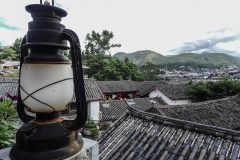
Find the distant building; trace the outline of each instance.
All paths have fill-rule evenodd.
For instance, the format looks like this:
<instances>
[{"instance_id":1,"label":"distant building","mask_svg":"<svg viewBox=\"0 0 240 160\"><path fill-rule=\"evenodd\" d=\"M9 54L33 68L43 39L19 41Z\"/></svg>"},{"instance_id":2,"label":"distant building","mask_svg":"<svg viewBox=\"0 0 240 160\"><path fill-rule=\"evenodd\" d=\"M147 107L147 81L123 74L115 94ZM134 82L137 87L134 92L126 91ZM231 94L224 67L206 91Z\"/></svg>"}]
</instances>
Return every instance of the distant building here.
<instances>
[{"instance_id":1,"label":"distant building","mask_svg":"<svg viewBox=\"0 0 240 160\"><path fill-rule=\"evenodd\" d=\"M139 90L138 95L141 97L146 97L153 98L158 97L162 99L166 104L173 105L187 104L191 103L191 98L187 93L188 89L188 85L185 83L178 83L180 82L175 83L164 81L142 81L144 82L139 82Z\"/></svg>"},{"instance_id":2,"label":"distant building","mask_svg":"<svg viewBox=\"0 0 240 160\"><path fill-rule=\"evenodd\" d=\"M97 83L99 86L103 94L105 95L106 99L117 99L119 100L123 98L135 98L137 93L138 89L137 89L134 81L123 80L121 81L97 81Z\"/></svg>"},{"instance_id":3,"label":"distant building","mask_svg":"<svg viewBox=\"0 0 240 160\"><path fill-rule=\"evenodd\" d=\"M164 81L144 81L140 82L134 81L97 81L98 84L101 90L107 99L120 99L125 98L129 99L138 97L147 98L154 98L158 97L162 99L166 104L172 105L187 104L191 103L191 99L189 95L187 94L188 86L186 83L178 83L180 82L175 83Z\"/></svg>"},{"instance_id":4,"label":"distant building","mask_svg":"<svg viewBox=\"0 0 240 160\"><path fill-rule=\"evenodd\" d=\"M1 65L1 69L20 69L20 62L18 61L8 61L2 64Z\"/></svg>"}]
</instances>

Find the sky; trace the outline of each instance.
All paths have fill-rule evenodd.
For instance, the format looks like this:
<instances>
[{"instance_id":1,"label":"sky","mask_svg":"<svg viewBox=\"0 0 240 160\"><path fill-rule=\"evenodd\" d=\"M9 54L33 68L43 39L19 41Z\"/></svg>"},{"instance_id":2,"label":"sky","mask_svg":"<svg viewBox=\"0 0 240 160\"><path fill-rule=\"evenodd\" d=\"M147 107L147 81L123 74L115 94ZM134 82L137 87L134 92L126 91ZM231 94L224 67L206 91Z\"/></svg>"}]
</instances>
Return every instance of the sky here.
<instances>
[{"instance_id":1,"label":"sky","mask_svg":"<svg viewBox=\"0 0 240 160\"><path fill-rule=\"evenodd\" d=\"M188 53L217 52L226 53L235 56L240 56L240 0L55 0L55 5L68 11L68 16L63 18L62 22L67 28L71 29L77 33L81 42L82 49L84 46L85 36L93 30L100 32L105 29L114 32L114 37L111 43L119 43L123 46L111 50L112 54L119 52L125 52L129 53L141 50L151 50L165 55L169 55L183 53ZM1 2L0 9L0 43L3 45L11 45L16 38L25 36L27 30L27 25L31 18L30 14L25 11L25 6L29 4L38 4L40 0L6 0Z\"/></svg>"}]
</instances>

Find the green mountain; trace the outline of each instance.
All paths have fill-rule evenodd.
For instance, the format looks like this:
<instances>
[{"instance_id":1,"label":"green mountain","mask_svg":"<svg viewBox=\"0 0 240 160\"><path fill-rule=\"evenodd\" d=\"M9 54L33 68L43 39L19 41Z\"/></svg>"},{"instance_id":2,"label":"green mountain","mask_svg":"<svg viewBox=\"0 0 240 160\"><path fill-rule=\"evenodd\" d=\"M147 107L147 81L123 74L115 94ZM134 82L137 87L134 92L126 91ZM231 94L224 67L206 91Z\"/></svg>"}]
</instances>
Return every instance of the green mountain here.
<instances>
[{"instance_id":1,"label":"green mountain","mask_svg":"<svg viewBox=\"0 0 240 160\"><path fill-rule=\"evenodd\" d=\"M121 60L125 60L123 59L127 58L134 63L138 65L142 65L149 61L155 64L159 64L163 63L169 58L167 57L166 57L156 52L149 50L142 50L144 51L139 51L127 54L128 53L123 52L119 52L114 55L114 57L116 57L120 59Z\"/></svg>"},{"instance_id":2,"label":"green mountain","mask_svg":"<svg viewBox=\"0 0 240 160\"><path fill-rule=\"evenodd\" d=\"M193 53L182 53L178 55L166 56L164 56L156 52L149 50L142 50L144 51L139 51L131 53L119 52L114 55L114 57L116 57L120 59L121 60L125 60L123 59L127 58L135 64L140 66L145 64L145 63L150 61L154 64L160 65L174 63L190 63L202 65L208 64L213 65L240 65L240 59L239 57L235 57L222 53L211 53L205 52L201 54Z\"/></svg>"}]
</instances>

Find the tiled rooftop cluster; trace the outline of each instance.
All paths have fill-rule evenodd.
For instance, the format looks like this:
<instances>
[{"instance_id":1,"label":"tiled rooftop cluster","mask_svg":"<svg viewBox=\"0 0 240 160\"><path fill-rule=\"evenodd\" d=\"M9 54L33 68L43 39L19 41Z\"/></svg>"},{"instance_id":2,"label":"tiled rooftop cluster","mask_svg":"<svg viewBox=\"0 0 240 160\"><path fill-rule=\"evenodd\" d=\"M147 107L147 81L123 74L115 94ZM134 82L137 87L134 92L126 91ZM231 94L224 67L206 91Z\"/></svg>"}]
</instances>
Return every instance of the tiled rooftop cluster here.
<instances>
[{"instance_id":1,"label":"tiled rooftop cluster","mask_svg":"<svg viewBox=\"0 0 240 160\"><path fill-rule=\"evenodd\" d=\"M138 81L140 82L134 81L97 81L98 84L101 90L104 94L109 93L129 92L136 92L140 97L144 97L146 95L151 91L156 88L163 92L165 94L170 98L174 100L175 99L186 99L190 98L188 94L187 95L188 85L187 83L179 83L181 82L175 83L164 81Z\"/></svg>"},{"instance_id":2,"label":"tiled rooftop cluster","mask_svg":"<svg viewBox=\"0 0 240 160\"><path fill-rule=\"evenodd\" d=\"M132 105L135 108L139 110L148 112L150 109L152 113L154 111L159 113L159 112L154 110L156 106L157 109L160 105L157 101L149 99L150 98L133 98L135 99L117 100L105 100L100 102L100 110L102 114L102 120L100 121L113 121L117 119L123 115L127 112L127 109L128 103Z\"/></svg>"},{"instance_id":3,"label":"tiled rooftop cluster","mask_svg":"<svg viewBox=\"0 0 240 160\"><path fill-rule=\"evenodd\" d=\"M163 159L173 160L178 159L183 159L193 160L197 159L201 160L208 159L218 159L222 160L227 159L240 159L240 132L196 123L166 117L139 111L134 109L130 106L127 113L115 123L115 125L105 132L105 134L99 139L100 147L100 159L105 160L115 160L113 159L121 160L130 159L135 160L144 159L148 160Z\"/></svg>"},{"instance_id":4,"label":"tiled rooftop cluster","mask_svg":"<svg viewBox=\"0 0 240 160\"><path fill-rule=\"evenodd\" d=\"M163 115L169 117L195 122L203 124L212 125L231 129L238 130L240 129L240 96L232 96L234 97L230 97L221 99L202 102L189 104L185 105L165 106L156 106L157 110Z\"/></svg>"}]
</instances>

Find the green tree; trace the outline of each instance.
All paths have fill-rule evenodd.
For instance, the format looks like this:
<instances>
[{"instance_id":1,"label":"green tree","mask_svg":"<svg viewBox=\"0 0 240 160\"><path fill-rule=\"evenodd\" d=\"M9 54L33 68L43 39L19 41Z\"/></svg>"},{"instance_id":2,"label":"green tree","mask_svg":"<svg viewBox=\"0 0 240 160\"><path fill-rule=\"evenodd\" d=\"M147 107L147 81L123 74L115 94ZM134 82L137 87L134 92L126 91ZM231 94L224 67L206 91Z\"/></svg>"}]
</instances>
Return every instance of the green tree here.
<instances>
[{"instance_id":1,"label":"green tree","mask_svg":"<svg viewBox=\"0 0 240 160\"><path fill-rule=\"evenodd\" d=\"M144 76L144 79L147 80L153 80L151 81L155 80L159 80L160 78L159 74L161 73L158 67L159 66L157 66L151 62L148 62L144 65L140 67L142 68L140 68Z\"/></svg>"},{"instance_id":2,"label":"green tree","mask_svg":"<svg viewBox=\"0 0 240 160\"><path fill-rule=\"evenodd\" d=\"M115 47L119 47L122 45L118 44L111 44L110 42L112 38L113 40L114 35L112 32L105 30L103 30L102 33L99 33L95 31L91 31L93 32L87 34L85 40L86 40L85 45L86 43L85 48L82 52L83 54L82 56L83 60L83 64L87 65L90 69L89 68L88 73L90 77L94 77L99 71L103 69L106 59L108 59L107 55L106 57L106 52L109 52L110 49Z\"/></svg>"},{"instance_id":3,"label":"green tree","mask_svg":"<svg viewBox=\"0 0 240 160\"><path fill-rule=\"evenodd\" d=\"M189 93L194 100L197 101L203 101L210 100L211 96L210 97L211 93L211 92L207 86L205 82L198 82L200 83L192 84L191 85L191 86L189 90Z\"/></svg>"},{"instance_id":4,"label":"green tree","mask_svg":"<svg viewBox=\"0 0 240 160\"><path fill-rule=\"evenodd\" d=\"M121 47L121 44L111 44L110 42L111 40L114 36L113 32L107 31L108 30L103 30L101 34L95 31L92 31L91 34L89 32L86 36L86 41L85 50L83 52L84 55L95 54L95 55L100 54L104 55L107 51L110 55L110 49L116 47Z\"/></svg>"},{"instance_id":5,"label":"green tree","mask_svg":"<svg viewBox=\"0 0 240 160\"><path fill-rule=\"evenodd\" d=\"M232 80L226 77L222 77L219 81L213 81L201 82L190 84L189 94L192 96L195 101L201 101L217 99L223 98L228 96L232 96L240 93L240 81Z\"/></svg>"},{"instance_id":6,"label":"green tree","mask_svg":"<svg viewBox=\"0 0 240 160\"><path fill-rule=\"evenodd\" d=\"M83 61L83 65L84 64L89 67L88 72L88 76L90 77L94 77L95 74L96 76L96 73L103 69L104 65L104 59L106 59L106 56L104 55L93 55L92 54L85 56L85 57Z\"/></svg>"},{"instance_id":7,"label":"green tree","mask_svg":"<svg viewBox=\"0 0 240 160\"><path fill-rule=\"evenodd\" d=\"M2 49L2 51L0 53L0 59L14 60L18 60L17 56L16 51L9 47L7 48Z\"/></svg>"},{"instance_id":8,"label":"green tree","mask_svg":"<svg viewBox=\"0 0 240 160\"><path fill-rule=\"evenodd\" d=\"M96 72L89 72L89 75L97 80L135 80L140 81L138 80L143 80L143 76L139 70L138 69L136 65L131 62L125 62L121 61L118 59L113 57L98 55L92 55L91 63L96 67ZM89 71L94 71L92 70L91 70Z\"/></svg>"},{"instance_id":9,"label":"green tree","mask_svg":"<svg viewBox=\"0 0 240 160\"><path fill-rule=\"evenodd\" d=\"M21 49L20 46L21 48L22 38L17 38L13 44L13 48L12 46L13 50L15 50L15 51L17 55L18 60L19 58L21 53Z\"/></svg>"},{"instance_id":10,"label":"green tree","mask_svg":"<svg viewBox=\"0 0 240 160\"><path fill-rule=\"evenodd\" d=\"M114 36L112 32L105 30L101 32L103 33L98 33L94 31L91 32L91 34L87 34L86 39L86 43L85 48L83 51L83 64L84 64L89 67L88 73L89 77L93 77L97 80L143 80L143 76L136 66L131 62L127 60L125 61L121 61L116 58L112 57L110 53L110 49L115 47L119 47L122 45L118 44L111 44L110 42L111 40Z\"/></svg>"},{"instance_id":11,"label":"green tree","mask_svg":"<svg viewBox=\"0 0 240 160\"><path fill-rule=\"evenodd\" d=\"M22 39L23 38L17 38L14 42L12 46L13 47L10 47L2 48L0 44L0 59L13 60L19 60L19 59L21 52L21 48L20 50Z\"/></svg>"}]
</instances>

